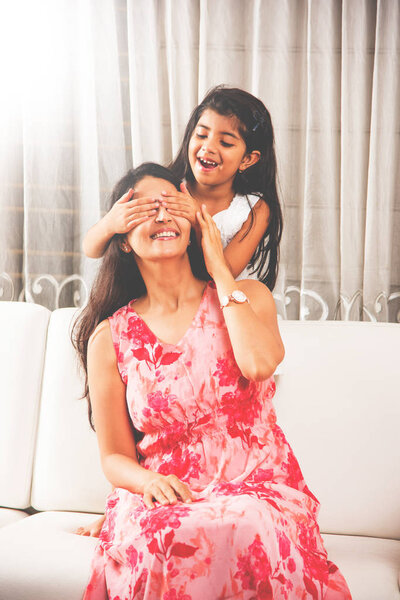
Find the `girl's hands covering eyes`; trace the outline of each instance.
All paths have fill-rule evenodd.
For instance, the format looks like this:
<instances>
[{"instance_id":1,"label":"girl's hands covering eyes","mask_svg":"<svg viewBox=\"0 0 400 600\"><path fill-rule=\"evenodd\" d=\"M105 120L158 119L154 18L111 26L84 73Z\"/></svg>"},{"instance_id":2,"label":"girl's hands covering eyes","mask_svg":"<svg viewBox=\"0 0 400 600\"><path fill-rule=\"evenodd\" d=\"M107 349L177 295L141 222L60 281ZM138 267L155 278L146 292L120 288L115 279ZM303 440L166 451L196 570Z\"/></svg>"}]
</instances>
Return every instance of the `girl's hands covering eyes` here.
<instances>
[{"instance_id":1,"label":"girl's hands covering eyes","mask_svg":"<svg viewBox=\"0 0 400 600\"><path fill-rule=\"evenodd\" d=\"M170 214L188 219L193 227L197 226L196 212L199 211L200 207L197 201L190 193L187 188L185 183L180 184L181 192L172 193L162 192L163 204L167 209Z\"/></svg>"},{"instance_id":2,"label":"girl's hands covering eyes","mask_svg":"<svg viewBox=\"0 0 400 600\"><path fill-rule=\"evenodd\" d=\"M159 207L159 200L149 197L143 197L139 199L135 198L133 189L129 189L127 193L122 196L112 207L108 213L104 217L108 230L111 235L118 234L122 234L126 233L139 224L156 214Z\"/></svg>"}]
</instances>

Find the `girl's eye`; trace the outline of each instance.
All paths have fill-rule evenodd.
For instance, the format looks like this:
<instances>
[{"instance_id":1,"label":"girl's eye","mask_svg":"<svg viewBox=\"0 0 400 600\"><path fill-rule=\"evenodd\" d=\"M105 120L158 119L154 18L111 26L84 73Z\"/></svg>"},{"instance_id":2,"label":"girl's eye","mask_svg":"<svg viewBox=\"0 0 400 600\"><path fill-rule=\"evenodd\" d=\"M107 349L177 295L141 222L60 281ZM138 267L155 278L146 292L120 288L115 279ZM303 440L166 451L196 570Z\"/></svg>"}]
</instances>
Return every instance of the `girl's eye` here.
<instances>
[{"instance_id":1,"label":"girl's eye","mask_svg":"<svg viewBox=\"0 0 400 600\"><path fill-rule=\"evenodd\" d=\"M221 141L221 145L224 147L231 147L234 145L223 141Z\"/></svg>"},{"instance_id":2,"label":"girl's eye","mask_svg":"<svg viewBox=\"0 0 400 600\"><path fill-rule=\"evenodd\" d=\"M205 139L206 137L206 135L204 134L196 133L196 137L201 139Z\"/></svg>"}]
</instances>

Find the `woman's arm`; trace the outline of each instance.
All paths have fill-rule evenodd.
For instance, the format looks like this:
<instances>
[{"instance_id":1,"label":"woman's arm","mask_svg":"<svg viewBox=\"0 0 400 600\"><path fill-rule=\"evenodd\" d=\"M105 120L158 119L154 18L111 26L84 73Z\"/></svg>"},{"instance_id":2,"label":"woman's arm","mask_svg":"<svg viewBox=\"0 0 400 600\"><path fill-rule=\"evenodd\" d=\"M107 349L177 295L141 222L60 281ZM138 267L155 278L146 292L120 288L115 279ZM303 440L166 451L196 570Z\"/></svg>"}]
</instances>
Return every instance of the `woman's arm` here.
<instances>
[{"instance_id":1,"label":"woman's arm","mask_svg":"<svg viewBox=\"0 0 400 600\"><path fill-rule=\"evenodd\" d=\"M272 375L284 356L284 347L279 332L277 321L276 307L271 292L263 284L255 280L244 280L236 282L225 261L219 231L203 204L202 212L197 214L202 231L202 242L206 265L209 272L215 282L220 302L224 296L231 294L236 289L241 289L249 299L250 303L237 304L231 301L223 310L224 316L236 361L244 377L253 380L264 380Z\"/></svg>"},{"instance_id":2,"label":"woman's arm","mask_svg":"<svg viewBox=\"0 0 400 600\"><path fill-rule=\"evenodd\" d=\"M89 341L88 348L88 380L94 423L97 435L102 467L106 477L113 486L125 488L133 493L143 494L143 500L150 509L154 506L153 499L163 504L173 503L177 502L177 494L184 501L191 501L191 493L188 487L173 475L166 476L150 471L139 465L134 438L132 434L131 424L126 401L126 389L119 373L108 320L99 324Z\"/></svg>"},{"instance_id":3,"label":"woman's arm","mask_svg":"<svg viewBox=\"0 0 400 600\"><path fill-rule=\"evenodd\" d=\"M267 204L261 198L254 207L253 218L253 222L251 226L252 215L250 214L248 218L238 232L224 249L224 256L227 264L234 278L238 276L248 264L256 249L267 229L269 221L270 210ZM250 230L248 230L251 224Z\"/></svg>"}]
</instances>

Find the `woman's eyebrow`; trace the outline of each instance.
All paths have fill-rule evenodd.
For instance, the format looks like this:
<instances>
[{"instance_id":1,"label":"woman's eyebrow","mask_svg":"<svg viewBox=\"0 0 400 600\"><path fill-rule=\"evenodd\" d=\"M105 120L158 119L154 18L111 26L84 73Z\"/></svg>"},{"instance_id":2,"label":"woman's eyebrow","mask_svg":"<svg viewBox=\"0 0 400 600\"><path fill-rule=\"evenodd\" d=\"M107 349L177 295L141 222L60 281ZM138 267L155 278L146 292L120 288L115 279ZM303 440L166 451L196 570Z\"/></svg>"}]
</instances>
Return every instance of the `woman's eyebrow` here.
<instances>
[{"instance_id":1,"label":"woman's eyebrow","mask_svg":"<svg viewBox=\"0 0 400 600\"><path fill-rule=\"evenodd\" d=\"M232 137L238 140L240 139L238 136L231 132L225 131L221 131L217 132L220 133L222 135L227 135ZM205 129L209 131L210 129L209 127L203 124L199 123L198 122L197 126Z\"/></svg>"}]
</instances>

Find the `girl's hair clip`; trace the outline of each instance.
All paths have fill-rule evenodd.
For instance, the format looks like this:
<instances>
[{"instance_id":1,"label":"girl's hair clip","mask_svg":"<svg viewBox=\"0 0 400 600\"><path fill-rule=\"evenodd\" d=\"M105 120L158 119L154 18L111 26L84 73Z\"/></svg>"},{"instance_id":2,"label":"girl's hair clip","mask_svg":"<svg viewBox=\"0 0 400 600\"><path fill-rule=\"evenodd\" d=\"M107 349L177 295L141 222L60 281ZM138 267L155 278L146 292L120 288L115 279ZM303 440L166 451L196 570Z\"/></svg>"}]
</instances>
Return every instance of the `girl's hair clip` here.
<instances>
[{"instance_id":1,"label":"girl's hair clip","mask_svg":"<svg viewBox=\"0 0 400 600\"><path fill-rule=\"evenodd\" d=\"M264 124L265 120L262 114L261 115L258 111L254 111L252 114L253 117L255 121L255 125L254 125L251 130L254 134L257 131L258 127L259 127Z\"/></svg>"}]
</instances>

